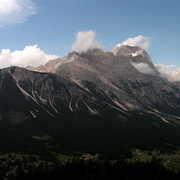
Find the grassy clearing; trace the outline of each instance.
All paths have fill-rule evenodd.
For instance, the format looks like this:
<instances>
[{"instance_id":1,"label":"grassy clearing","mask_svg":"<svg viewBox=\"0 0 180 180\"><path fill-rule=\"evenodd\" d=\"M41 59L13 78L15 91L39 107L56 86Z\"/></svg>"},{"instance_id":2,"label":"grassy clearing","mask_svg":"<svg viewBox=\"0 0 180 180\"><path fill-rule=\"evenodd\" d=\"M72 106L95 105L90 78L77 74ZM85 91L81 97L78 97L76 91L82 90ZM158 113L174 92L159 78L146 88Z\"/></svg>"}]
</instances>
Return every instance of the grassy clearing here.
<instances>
[{"instance_id":1,"label":"grassy clearing","mask_svg":"<svg viewBox=\"0 0 180 180\"><path fill-rule=\"evenodd\" d=\"M8 153L6 154L0 155L0 159L4 159L9 160L13 158L23 160L23 158L29 159L29 156L31 155L25 154L12 153L14 152L10 153ZM38 156L34 156L37 158L38 158Z\"/></svg>"},{"instance_id":2,"label":"grassy clearing","mask_svg":"<svg viewBox=\"0 0 180 180\"><path fill-rule=\"evenodd\" d=\"M23 161L27 161L27 164L32 164L36 166L40 165L41 163L45 164L43 163L48 163L49 165L53 163L48 161L42 160L41 159L40 161L39 156L35 155L24 154L12 153L8 153L6 154L0 155L0 160L9 161L13 159L15 160L15 159ZM53 152L49 152L58 160L56 161L64 162L72 158L73 157L69 156Z\"/></svg>"},{"instance_id":3,"label":"grassy clearing","mask_svg":"<svg viewBox=\"0 0 180 180\"><path fill-rule=\"evenodd\" d=\"M55 156L58 161L63 162L64 162L72 158L72 156L69 156L58 153L52 152L50 152L51 154Z\"/></svg>"},{"instance_id":4,"label":"grassy clearing","mask_svg":"<svg viewBox=\"0 0 180 180\"><path fill-rule=\"evenodd\" d=\"M51 139L51 137L47 135L44 135L40 136L32 136L32 139L43 141L46 141Z\"/></svg>"},{"instance_id":5,"label":"grassy clearing","mask_svg":"<svg viewBox=\"0 0 180 180\"><path fill-rule=\"evenodd\" d=\"M180 154L154 154L149 151L143 151L145 152L141 152L136 155L134 155L134 157L130 159L127 160L130 161L137 161L137 160L141 162L146 162L152 160L152 158L155 158L160 160L165 167L171 170L173 170L177 172L179 169L180 171Z\"/></svg>"}]
</instances>

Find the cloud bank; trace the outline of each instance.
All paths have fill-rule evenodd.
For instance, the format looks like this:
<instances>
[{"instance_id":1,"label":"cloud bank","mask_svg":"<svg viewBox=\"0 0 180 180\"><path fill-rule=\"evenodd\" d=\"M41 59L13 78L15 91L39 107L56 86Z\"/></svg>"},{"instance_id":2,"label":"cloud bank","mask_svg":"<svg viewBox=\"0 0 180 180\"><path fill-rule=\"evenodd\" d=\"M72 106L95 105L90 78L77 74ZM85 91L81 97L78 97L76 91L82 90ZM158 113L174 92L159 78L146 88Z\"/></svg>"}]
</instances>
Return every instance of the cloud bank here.
<instances>
[{"instance_id":1,"label":"cloud bank","mask_svg":"<svg viewBox=\"0 0 180 180\"><path fill-rule=\"evenodd\" d=\"M47 54L35 45L33 46L26 46L22 51L18 50L11 52L10 49L3 49L0 54L0 68L5 68L11 66L16 66L25 67L28 65L34 66L38 66L42 64L44 64L50 60L58 58L58 56L54 55Z\"/></svg>"},{"instance_id":2,"label":"cloud bank","mask_svg":"<svg viewBox=\"0 0 180 180\"><path fill-rule=\"evenodd\" d=\"M169 70L175 66L173 65L167 65L157 64L155 65L157 70L162 74L160 75L166 78L170 81L177 82L175 81L180 81L180 66L177 70L173 71Z\"/></svg>"},{"instance_id":3,"label":"cloud bank","mask_svg":"<svg viewBox=\"0 0 180 180\"><path fill-rule=\"evenodd\" d=\"M96 42L95 36L96 38L96 33L94 31L90 30L91 31L82 31L77 33L76 36L76 40L71 49L72 49L72 51L80 52L79 51L85 52L90 49L101 48L100 42L99 44L97 40Z\"/></svg>"},{"instance_id":4,"label":"cloud bank","mask_svg":"<svg viewBox=\"0 0 180 180\"><path fill-rule=\"evenodd\" d=\"M131 63L139 72L145 74L149 74L153 75L154 73L154 72L150 66L148 64L144 63Z\"/></svg>"},{"instance_id":5,"label":"cloud bank","mask_svg":"<svg viewBox=\"0 0 180 180\"><path fill-rule=\"evenodd\" d=\"M149 47L150 43L149 41L150 39L149 37L145 37L145 36L140 35L132 38L129 38L123 42L117 45L116 47L118 46L120 47L122 45L137 46L147 51Z\"/></svg>"},{"instance_id":6,"label":"cloud bank","mask_svg":"<svg viewBox=\"0 0 180 180\"><path fill-rule=\"evenodd\" d=\"M0 27L2 27L6 25L13 24L17 24L21 23L25 21L32 15L36 14L37 12L36 8L32 0L0 0Z\"/></svg>"}]
</instances>

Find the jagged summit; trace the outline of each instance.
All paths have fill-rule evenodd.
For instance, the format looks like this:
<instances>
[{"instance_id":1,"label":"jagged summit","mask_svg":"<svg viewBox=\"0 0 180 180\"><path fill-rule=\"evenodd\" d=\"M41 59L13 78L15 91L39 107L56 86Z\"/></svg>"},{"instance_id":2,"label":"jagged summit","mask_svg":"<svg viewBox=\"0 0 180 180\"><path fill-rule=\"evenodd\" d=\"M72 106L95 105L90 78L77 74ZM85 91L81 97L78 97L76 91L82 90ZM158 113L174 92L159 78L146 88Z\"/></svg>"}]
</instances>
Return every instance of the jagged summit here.
<instances>
[{"instance_id":1,"label":"jagged summit","mask_svg":"<svg viewBox=\"0 0 180 180\"><path fill-rule=\"evenodd\" d=\"M26 68L26 69L34 71L43 72L50 72L54 73L55 72L57 68L59 63L60 63L61 59L62 58L56 58L58 59L51 60L44 65L41 65L37 67L33 67L28 65Z\"/></svg>"},{"instance_id":2,"label":"jagged summit","mask_svg":"<svg viewBox=\"0 0 180 180\"><path fill-rule=\"evenodd\" d=\"M68 64L68 65L72 64L77 63L77 65L87 61L94 65L102 64L106 65L108 64L110 65L114 63L111 63L115 61L118 59L122 59L123 62L125 60L123 59L128 59L126 64L129 63L135 63L139 64L140 63L144 63L148 65L152 70L154 73L152 74L158 74L158 73L150 57L147 52L139 47L135 46L122 45L116 47L113 52L109 51L105 52L101 49L92 49L85 52L72 52L70 53L66 56L60 59L60 58L53 60L49 61L46 65L40 65L39 67L35 67L27 66L26 69L35 71L44 72L49 72L54 73L59 70L57 69L64 64Z\"/></svg>"},{"instance_id":3,"label":"jagged summit","mask_svg":"<svg viewBox=\"0 0 180 180\"><path fill-rule=\"evenodd\" d=\"M155 67L148 53L143 49L137 46L122 45L120 46L117 45L114 50L114 52L113 50L114 55L119 56L119 55L132 56L132 62L137 63L145 63L149 65L154 71L155 69Z\"/></svg>"},{"instance_id":4,"label":"jagged summit","mask_svg":"<svg viewBox=\"0 0 180 180\"><path fill-rule=\"evenodd\" d=\"M117 45L114 49L113 51L114 55L131 55L135 56L137 54L135 53L140 54L144 51L142 48L141 48L137 46L122 45Z\"/></svg>"}]
</instances>

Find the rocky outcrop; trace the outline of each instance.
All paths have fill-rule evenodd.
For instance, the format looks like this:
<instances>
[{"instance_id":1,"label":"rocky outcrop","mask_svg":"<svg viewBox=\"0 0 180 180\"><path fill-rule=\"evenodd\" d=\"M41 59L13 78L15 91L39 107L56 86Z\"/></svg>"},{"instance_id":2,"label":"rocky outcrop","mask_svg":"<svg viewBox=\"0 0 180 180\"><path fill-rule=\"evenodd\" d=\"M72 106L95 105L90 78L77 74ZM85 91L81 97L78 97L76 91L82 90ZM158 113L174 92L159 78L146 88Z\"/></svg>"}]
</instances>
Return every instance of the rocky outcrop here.
<instances>
[{"instance_id":1,"label":"rocky outcrop","mask_svg":"<svg viewBox=\"0 0 180 180\"><path fill-rule=\"evenodd\" d=\"M25 68L32 71L43 72L50 72L54 73L59 65L59 64L61 61L61 59L59 58L57 59L51 60L47 63L45 65L41 65L37 67L29 66L28 66Z\"/></svg>"}]
</instances>

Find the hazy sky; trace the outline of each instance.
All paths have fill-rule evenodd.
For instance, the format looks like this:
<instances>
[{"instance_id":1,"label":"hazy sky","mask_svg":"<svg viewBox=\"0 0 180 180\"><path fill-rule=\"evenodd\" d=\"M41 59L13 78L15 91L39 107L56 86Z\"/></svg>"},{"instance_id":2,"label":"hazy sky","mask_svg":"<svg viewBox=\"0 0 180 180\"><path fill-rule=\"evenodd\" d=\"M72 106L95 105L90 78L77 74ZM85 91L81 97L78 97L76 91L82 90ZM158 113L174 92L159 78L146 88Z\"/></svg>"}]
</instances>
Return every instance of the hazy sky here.
<instances>
[{"instance_id":1,"label":"hazy sky","mask_svg":"<svg viewBox=\"0 0 180 180\"><path fill-rule=\"evenodd\" d=\"M68 52L72 50L72 47L77 37L77 33L83 31L88 31L92 32L93 40L105 50L112 50L117 44L121 43L129 38L133 38L141 35L149 46L148 51L152 59L155 64L175 65L174 69L180 67L180 0L0 0L0 68L10 65L14 62L18 65L23 61L22 66L24 66L32 61L32 65L36 65L36 59L41 58L46 60L57 57L56 55L62 57L68 54ZM27 54L31 56L31 58L27 59ZM43 59L42 61L38 63L43 63Z\"/></svg>"}]
</instances>

